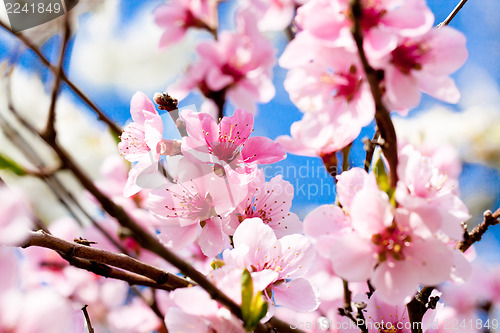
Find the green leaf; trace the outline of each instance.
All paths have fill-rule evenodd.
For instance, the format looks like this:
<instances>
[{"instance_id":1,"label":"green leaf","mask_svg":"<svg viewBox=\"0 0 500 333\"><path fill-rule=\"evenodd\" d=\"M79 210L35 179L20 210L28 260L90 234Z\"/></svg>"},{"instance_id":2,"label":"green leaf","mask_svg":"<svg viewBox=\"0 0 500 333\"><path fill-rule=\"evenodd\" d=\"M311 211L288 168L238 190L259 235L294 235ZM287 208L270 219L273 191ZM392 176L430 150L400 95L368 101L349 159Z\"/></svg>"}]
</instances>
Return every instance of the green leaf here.
<instances>
[{"instance_id":1,"label":"green leaf","mask_svg":"<svg viewBox=\"0 0 500 333\"><path fill-rule=\"evenodd\" d=\"M395 189L391 187L390 180L390 179L386 171L385 165L384 164L382 158L379 157L373 169L376 177L377 183L380 189L381 190L387 193L389 197L392 204L395 205L395 199L394 195L395 193Z\"/></svg>"},{"instance_id":2,"label":"green leaf","mask_svg":"<svg viewBox=\"0 0 500 333\"><path fill-rule=\"evenodd\" d=\"M0 169L5 169L10 171L19 176L21 176L26 175L26 171L18 164L14 161L8 157L2 154L0 154Z\"/></svg>"},{"instance_id":3,"label":"green leaf","mask_svg":"<svg viewBox=\"0 0 500 333\"><path fill-rule=\"evenodd\" d=\"M258 292L254 295L253 283L250 272L246 269L245 269L242 275L242 301L241 308L244 325L247 332L253 331L259 323L262 318L266 315L268 306L262 295L262 292Z\"/></svg>"}]
</instances>

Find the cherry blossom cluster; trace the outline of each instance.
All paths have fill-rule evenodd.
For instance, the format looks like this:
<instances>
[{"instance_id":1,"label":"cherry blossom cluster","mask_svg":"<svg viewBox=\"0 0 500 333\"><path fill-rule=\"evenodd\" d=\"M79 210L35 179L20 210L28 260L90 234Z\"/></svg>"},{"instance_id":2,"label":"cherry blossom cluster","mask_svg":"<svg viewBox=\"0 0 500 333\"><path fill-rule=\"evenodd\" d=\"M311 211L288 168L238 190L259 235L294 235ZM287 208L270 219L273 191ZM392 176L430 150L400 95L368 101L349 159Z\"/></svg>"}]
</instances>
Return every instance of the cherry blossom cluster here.
<instances>
[{"instance_id":1,"label":"cherry blossom cluster","mask_svg":"<svg viewBox=\"0 0 500 333\"><path fill-rule=\"evenodd\" d=\"M205 29L217 36L216 40L200 42L197 48L199 60L190 67L184 77L168 90L178 98L182 98L195 89L203 94L207 99L208 108L217 112L217 108L227 98L237 107L254 112L256 109L255 102L266 103L274 97L275 89L271 79L272 69L275 62L275 53L272 43L262 35L258 28L257 12L248 7L239 9L236 15L236 30L217 32L213 22L218 1L202 1L180 0L163 5L155 13L156 22L165 29L160 46L165 47L182 38L189 28L200 28Z\"/></svg>"},{"instance_id":2,"label":"cherry blossom cluster","mask_svg":"<svg viewBox=\"0 0 500 333\"><path fill-rule=\"evenodd\" d=\"M280 66L290 69L285 85L291 99L305 115L302 120L293 124L291 128L291 136L283 136L279 140L289 152L307 156L319 156L338 151L353 141L359 134L362 127L371 123L375 113L375 105L352 32L354 17L350 1L311 0L297 10L296 22L299 32L289 44L280 59ZM460 95L449 75L462 66L468 55L465 45L465 37L459 32L450 27L433 28L434 16L423 0L402 1L398 0L388 0L366 1L362 0L359 19L364 40L363 48L370 66L380 73L380 85L383 93L382 100L389 109L405 114L409 109L418 105L421 91L449 103L457 103Z\"/></svg>"},{"instance_id":3,"label":"cherry blossom cluster","mask_svg":"<svg viewBox=\"0 0 500 333\"><path fill-rule=\"evenodd\" d=\"M386 142L381 130L379 139L369 142L375 156L365 168L351 167L330 179L337 192L329 204L313 208L302 220L293 211L294 187L280 175L266 179L262 166L284 161L287 153L324 158L331 157L352 143L380 112L380 104L403 116L420 102L422 92L449 103L456 103L460 95L450 75L466 61L465 36L450 27L433 28L434 17L424 0L359 0L360 9L348 0L244 0L236 3L234 30L221 30L217 0L172 0L154 10L154 20L163 31L159 47L172 48L194 30L209 32L197 46L197 57L182 77L168 89L168 93L151 97L141 92L134 93L130 103L131 120L123 129L116 154L103 161L98 179L91 180L83 199L99 208L86 211L84 223L74 213L51 221L40 234L113 253L119 251L132 260L172 274L186 283L181 287L169 287L152 279L143 279L156 288L130 287L126 282L105 278L114 266L52 250L28 242L43 223L27 207L22 193L0 188L0 332L84 332L85 325L81 310L86 305L96 332L218 332L247 332L279 318L306 332L411 332L410 306L423 287L439 287L428 296L419 325L428 333L448 331L481 332L486 326L486 317L500 305L500 269L475 262L474 248L462 248L469 235L462 224L472 217L457 190L461 164L453 148ZM278 63L289 71L283 86L304 116L290 127L291 136L281 136L276 139L253 135L256 104L269 102L276 94L271 74L278 54L268 36L283 29L292 37ZM215 293L171 260L169 264L142 247L141 238L107 209L112 201L156 242L181 258L217 289ZM179 100L196 91L205 97L202 112L177 108ZM173 121L183 138L167 140L178 133L167 133L165 121ZM378 101L367 71L373 69L381 95ZM392 143L398 155L394 165L384 149ZM352 32L359 27L363 36L362 53ZM222 293L235 303L240 313L221 301ZM73 267L87 263L95 270L86 271ZM237 108L229 115L225 105L228 100ZM102 195L111 200L102 204Z\"/></svg>"},{"instance_id":4,"label":"cherry blossom cluster","mask_svg":"<svg viewBox=\"0 0 500 333\"><path fill-rule=\"evenodd\" d=\"M378 293L380 298L391 304L399 304L409 300L416 292L416 285L436 285L451 279L467 279L470 269L462 253L453 246L463 238L463 230L460 223L469 218L468 210L456 194L452 184L434 165L432 159L424 156L408 144L400 152L400 163L398 167L399 181L395 192L387 192L381 190L374 173L369 174L362 169L354 168L339 175L337 185L339 206L330 205L318 207L306 217L304 224L305 232L316 239L316 247L319 254L331 260L335 273L346 280L355 282L369 280Z\"/></svg>"}]
</instances>

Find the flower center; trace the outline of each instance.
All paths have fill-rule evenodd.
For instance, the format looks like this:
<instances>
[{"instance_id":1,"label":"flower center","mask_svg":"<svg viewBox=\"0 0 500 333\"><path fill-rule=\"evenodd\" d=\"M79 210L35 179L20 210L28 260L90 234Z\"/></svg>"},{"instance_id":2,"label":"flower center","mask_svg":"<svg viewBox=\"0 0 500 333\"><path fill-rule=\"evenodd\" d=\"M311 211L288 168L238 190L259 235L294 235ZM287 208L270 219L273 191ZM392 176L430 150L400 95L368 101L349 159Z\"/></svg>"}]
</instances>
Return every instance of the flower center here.
<instances>
[{"instance_id":1,"label":"flower center","mask_svg":"<svg viewBox=\"0 0 500 333\"><path fill-rule=\"evenodd\" d=\"M184 218L197 221L198 220L203 221L215 216L217 216L213 206L210 194L203 198L199 193L192 193L187 188L183 188L181 193L176 193L167 189L166 190L170 192L172 196L178 200L177 207L164 206L173 213L170 215L166 215L166 217L173 218Z\"/></svg>"},{"instance_id":2,"label":"flower center","mask_svg":"<svg viewBox=\"0 0 500 333\"><path fill-rule=\"evenodd\" d=\"M411 70L422 70L422 62L423 58L427 52L426 48L421 45L417 43L404 43L393 50L391 54L392 56L392 62L401 72L405 74L409 74Z\"/></svg>"},{"instance_id":3,"label":"flower center","mask_svg":"<svg viewBox=\"0 0 500 333\"><path fill-rule=\"evenodd\" d=\"M383 262L389 259L389 256L396 260L404 260L404 248L410 245L411 237L404 232L399 229L395 223L392 226L385 229L382 233L376 234L372 236L372 241L378 248L378 256L379 262Z\"/></svg>"},{"instance_id":4,"label":"flower center","mask_svg":"<svg viewBox=\"0 0 500 333\"><path fill-rule=\"evenodd\" d=\"M150 151L150 149L147 145L145 141L145 134L143 128L134 123L133 123L125 128L121 136L121 144L119 147L122 155L134 154L138 154Z\"/></svg>"}]
</instances>

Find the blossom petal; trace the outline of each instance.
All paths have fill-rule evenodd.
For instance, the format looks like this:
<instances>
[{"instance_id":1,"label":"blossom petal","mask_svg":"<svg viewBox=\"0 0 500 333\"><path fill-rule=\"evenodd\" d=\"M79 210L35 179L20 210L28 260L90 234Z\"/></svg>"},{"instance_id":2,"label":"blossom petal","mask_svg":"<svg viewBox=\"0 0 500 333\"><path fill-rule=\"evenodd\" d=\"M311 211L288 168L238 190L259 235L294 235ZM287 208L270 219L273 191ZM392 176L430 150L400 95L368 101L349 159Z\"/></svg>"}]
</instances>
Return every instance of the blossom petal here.
<instances>
[{"instance_id":1,"label":"blossom petal","mask_svg":"<svg viewBox=\"0 0 500 333\"><path fill-rule=\"evenodd\" d=\"M284 306L299 312L307 312L316 310L320 303L317 293L306 279L299 278L272 288L276 304L280 306Z\"/></svg>"}]
</instances>

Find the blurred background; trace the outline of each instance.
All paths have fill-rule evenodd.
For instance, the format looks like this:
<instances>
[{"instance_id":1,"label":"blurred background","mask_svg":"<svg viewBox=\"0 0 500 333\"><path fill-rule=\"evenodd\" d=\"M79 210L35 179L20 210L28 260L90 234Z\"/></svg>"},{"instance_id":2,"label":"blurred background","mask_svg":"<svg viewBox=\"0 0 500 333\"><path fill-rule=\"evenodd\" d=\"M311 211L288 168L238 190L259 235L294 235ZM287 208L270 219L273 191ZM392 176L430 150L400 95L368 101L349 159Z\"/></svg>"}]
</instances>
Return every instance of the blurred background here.
<instances>
[{"instance_id":1,"label":"blurred background","mask_svg":"<svg viewBox=\"0 0 500 333\"><path fill-rule=\"evenodd\" d=\"M500 204L500 91L500 3L496 0L470 0L449 25L466 34L469 58L465 66L453 75L462 94L462 100L456 105L443 104L425 95L419 107L411 111L407 118L394 117L398 134L412 141L415 137L436 145L450 144L458 150L462 165L460 180L460 193L473 215L471 226L482 220L482 213L487 209L495 210ZM155 0L134 1L130 0L82 1L71 11L74 32L65 59L64 68L70 79L112 119L122 126L130 119L129 100L136 91L144 91L151 99L154 92L165 91L196 58L195 49L198 41L211 37L206 33L194 32L172 47L162 50L157 47L162 30L154 24L152 13L163 2ZM13 96L21 101L33 122L44 122L43 114L35 110L48 102L37 95L50 92L53 78L32 52L26 50L11 36L0 28L0 62L16 62L21 65L12 81ZM292 210L302 218L317 205L334 202L335 188L320 159L289 155L287 159L265 170L268 178L280 173L296 188ZM60 132L78 148L85 139L87 146L78 153L80 161L97 175L100 161L107 155L117 153L104 126L96 125L95 116L67 87L63 87L68 108L58 116L67 120ZM291 102L283 86L287 71L276 65L274 69L274 80L276 95L270 103L260 105L255 122L255 135L263 135L273 139L280 135L289 134L290 124L301 119L302 114ZM62 38L58 34L60 19L23 32L41 47L45 56L56 63ZM500 227L492 229L477 246L484 260L500 262ZM373 136L374 124L364 129L353 145L349 160L351 166L362 166L364 161L363 138ZM444 20L459 1L428 0L428 4L434 12L436 24ZM220 3L220 29L232 29L236 1L232 0ZM287 44L286 33L277 32L267 35L273 41L279 55ZM180 102L180 107L194 104L199 110L202 102L201 96L193 93ZM172 123L165 123L165 138L177 138L178 134ZM225 115L232 115L233 107L228 102ZM85 117L75 116L71 110L86 113ZM8 150L6 142L1 151ZM5 20L4 11L0 19Z\"/></svg>"}]
</instances>

